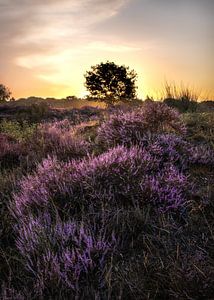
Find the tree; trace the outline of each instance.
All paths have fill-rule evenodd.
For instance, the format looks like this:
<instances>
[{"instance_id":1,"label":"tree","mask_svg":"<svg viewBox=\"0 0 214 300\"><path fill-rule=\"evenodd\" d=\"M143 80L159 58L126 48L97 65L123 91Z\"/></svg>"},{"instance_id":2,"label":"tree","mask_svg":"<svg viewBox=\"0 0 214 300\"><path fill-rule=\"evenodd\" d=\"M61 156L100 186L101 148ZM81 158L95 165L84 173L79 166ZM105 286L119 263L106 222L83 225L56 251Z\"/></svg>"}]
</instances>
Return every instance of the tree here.
<instances>
[{"instance_id":1,"label":"tree","mask_svg":"<svg viewBox=\"0 0 214 300\"><path fill-rule=\"evenodd\" d=\"M100 101L105 101L108 105L112 105L120 101L130 101L136 97L136 88L135 83L137 75L134 70L129 70L129 67L119 66L112 62L107 61L106 63L101 63L97 65L91 67L91 70L86 72L85 77L86 80L85 85L87 89L90 93L90 98L88 99Z\"/></svg>"},{"instance_id":2,"label":"tree","mask_svg":"<svg viewBox=\"0 0 214 300\"><path fill-rule=\"evenodd\" d=\"M2 84L0 84L0 102L2 101L6 101L10 100L11 93L9 89L5 86Z\"/></svg>"}]
</instances>

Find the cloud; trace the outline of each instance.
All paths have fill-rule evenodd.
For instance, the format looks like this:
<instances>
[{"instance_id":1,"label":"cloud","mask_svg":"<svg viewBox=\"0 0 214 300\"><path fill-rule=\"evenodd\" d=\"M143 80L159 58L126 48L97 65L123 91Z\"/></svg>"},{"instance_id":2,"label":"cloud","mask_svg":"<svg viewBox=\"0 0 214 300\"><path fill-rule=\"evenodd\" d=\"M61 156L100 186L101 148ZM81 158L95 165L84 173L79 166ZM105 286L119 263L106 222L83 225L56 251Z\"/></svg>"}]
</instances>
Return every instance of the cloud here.
<instances>
[{"instance_id":1,"label":"cloud","mask_svg":"<svg viewBox=\"0 0 214 300\"><path fill-rule=\"evenodd\" d=\"M117 44L110 44L100 41L96 41L98 42L93 42L88 45L87 48L88 49L92 50L96 50L110 52L127 52L138 51L142 49L139 47L134 47L125 45Z\"/></svg>"},{"instance_id":2,"label":"cloud","mask_svg":"<svg viewBox=\"0 0 214 300\"><path fill-rule=\"evenodd\" d=\"M0 80L13 76L12 67L14 70L14 74L20 73L20 78L13 78L17 81L21 80L21 77L26 75L25 69L31 71L31 73L27 72L28 76L56 83L56 72L59 72L62 80L63 76L63 71L67 64L71 64L80 56L87 52L94 51L95 46L102 51L105 46L109 51L118 48L113 46L106 46L104 43L92 44L93 40L97 40L96 34L91 34L91 28L95 28L99 23L109 19L116 15L120 10L129 0L30 0L0 0L0 38L1 42L0 53ZM120 47L121 51L128 51L125 47Z\"/></svg>"},{"instance_id":3,"label":"cloud","mask_svg":"<svg viewBox=\"0 0 214 300\"><path fill-rule=\"evenodd\" d=\"M40 44L46 42L55 41L55 42L62 39L71 38L78 34L86 33L89 27L99 22L107 19L115 15L118 11L128 0L71 0L35 0L31 1L23 0L0 0L0 19L1 31L0 36L4 41L9 43L14 41L19 44Z\"/></svg>"}]
</instances>

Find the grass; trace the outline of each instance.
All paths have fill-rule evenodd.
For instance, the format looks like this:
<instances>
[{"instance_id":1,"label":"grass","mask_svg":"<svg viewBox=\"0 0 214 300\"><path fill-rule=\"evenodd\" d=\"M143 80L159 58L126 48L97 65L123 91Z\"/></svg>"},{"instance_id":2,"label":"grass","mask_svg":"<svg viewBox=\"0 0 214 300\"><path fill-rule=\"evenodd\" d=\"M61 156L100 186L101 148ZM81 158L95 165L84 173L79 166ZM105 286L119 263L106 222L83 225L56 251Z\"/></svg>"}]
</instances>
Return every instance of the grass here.
<instances>
[{"instance_id":1,"label":"grass","mask_svg":"<svg viewBox=\"0 0 214 300\"><path fill-rule=\"evenodd\" d=\"M188 136L190 140L200 143L204 143L210 145L213 149L214 145L214 126L213 128L214 120L214 115L211 111L210 113L188 113L183 115L183 119L187 126L188 132Z\"/></svg>"}]
</instances>

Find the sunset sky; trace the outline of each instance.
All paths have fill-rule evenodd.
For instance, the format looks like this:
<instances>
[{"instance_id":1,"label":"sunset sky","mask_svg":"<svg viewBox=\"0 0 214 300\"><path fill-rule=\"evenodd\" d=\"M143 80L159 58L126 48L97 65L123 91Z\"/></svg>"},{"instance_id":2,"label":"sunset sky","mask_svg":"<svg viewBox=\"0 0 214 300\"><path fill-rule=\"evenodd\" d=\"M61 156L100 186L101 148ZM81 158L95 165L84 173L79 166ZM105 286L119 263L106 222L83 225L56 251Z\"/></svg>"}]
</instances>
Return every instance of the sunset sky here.
<instances>
[{"instance_id":1,"label":"sunset sky","mask_svg":"<svg viewBox=\"0 0 214 300\"><path fill-rule=\"evenodd\" d=\"M161 88L165 80L184 83L202 91L214 99L214 8L214 0L0 0L0 82L8 86L16 98L32 96L55 97L62 97L70 95L85 96L84 79L84 74L92 65L109 60L119 64L123 64L138 72L138 95L142 98L148 94L155 95Z\"/></svg>"}]
</instances>

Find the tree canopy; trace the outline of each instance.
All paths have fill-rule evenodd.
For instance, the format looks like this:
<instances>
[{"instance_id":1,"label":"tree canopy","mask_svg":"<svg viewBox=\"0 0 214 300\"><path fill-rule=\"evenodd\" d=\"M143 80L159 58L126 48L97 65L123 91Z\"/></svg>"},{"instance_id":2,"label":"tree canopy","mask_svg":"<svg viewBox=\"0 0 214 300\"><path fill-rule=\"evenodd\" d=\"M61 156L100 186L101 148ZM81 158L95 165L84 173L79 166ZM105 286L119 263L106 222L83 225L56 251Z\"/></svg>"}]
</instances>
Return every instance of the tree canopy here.
<instances>
[{"instance_id":1,"label":"tree canopy","mask_svg":"<svg viewBox=\"0 0 214 300\"><path fill-rule=\"evenodd\" d=\"M116 103L120 101L130 101L136 97L136 88L135 84L137 75L134 70L129 70L129 67L123 66L119 66L112 62L107 61L106 63L101 63L91 67L91 70L86 72L85 77L86 80L85 85L87 89L90 93L91 98L94 100L103 101L110 105Z\"/></svg>"},{"instance_id":2,"label":"tree canopy","mask_svg":"<svg viewBox=\"0 0 214 300\"><path fill-rule=\"evenodd\" d=\"M2 84L0 84L0 101L6 101L10 100L11 93L10 91L7 87Z\"/></svg>"}]
</instances>

